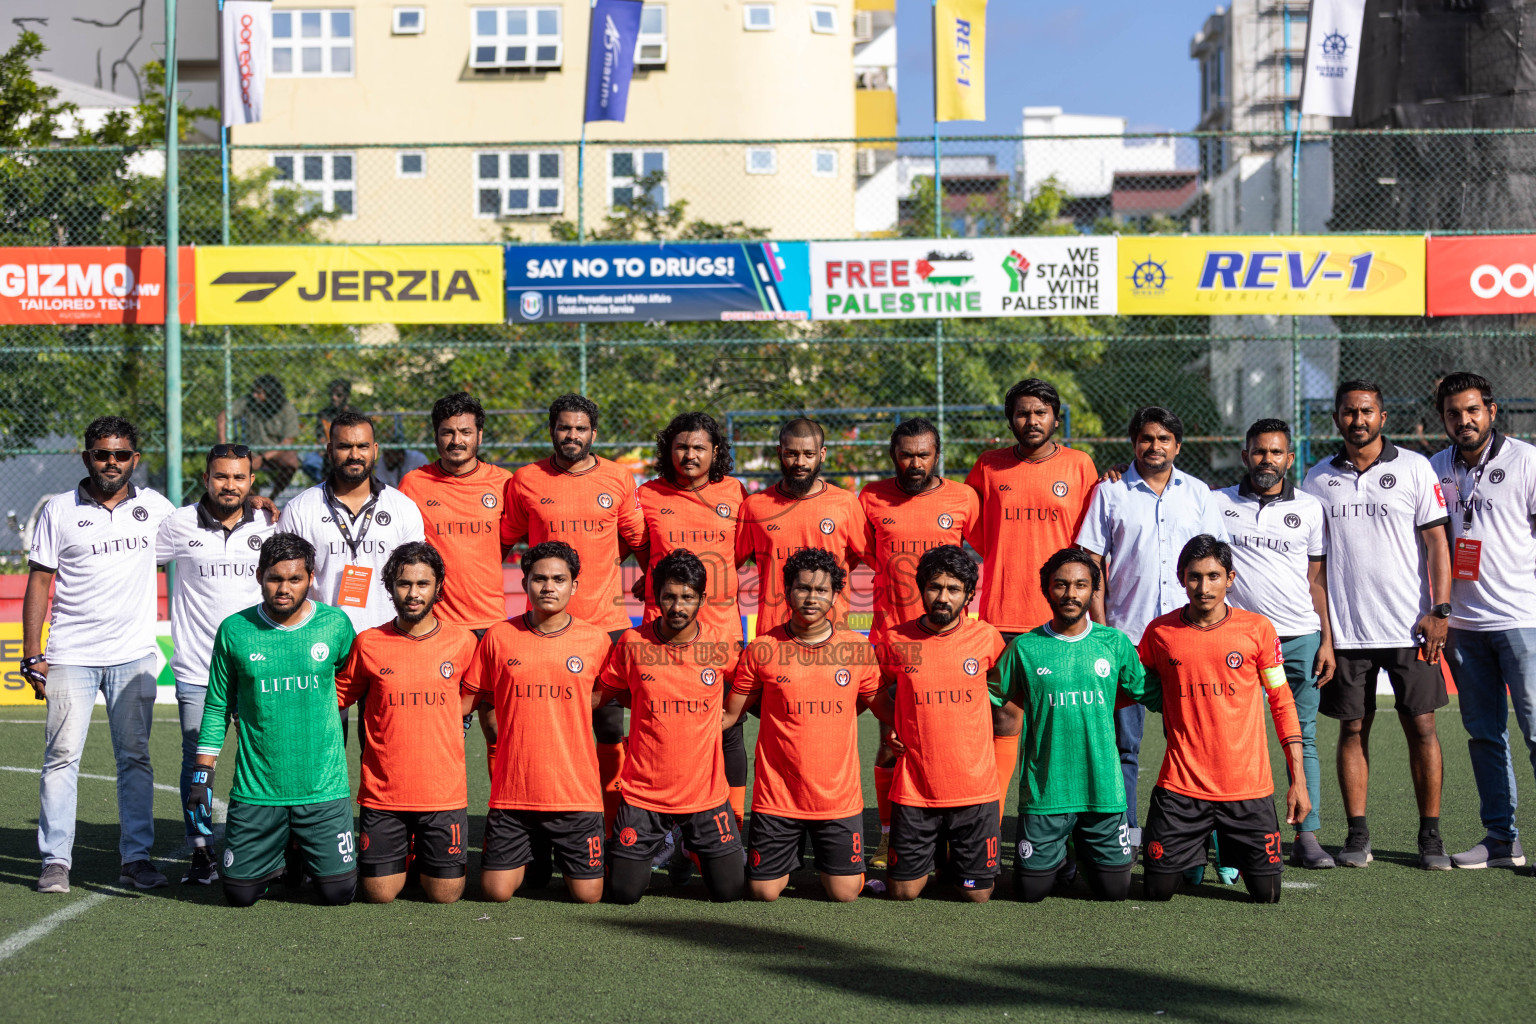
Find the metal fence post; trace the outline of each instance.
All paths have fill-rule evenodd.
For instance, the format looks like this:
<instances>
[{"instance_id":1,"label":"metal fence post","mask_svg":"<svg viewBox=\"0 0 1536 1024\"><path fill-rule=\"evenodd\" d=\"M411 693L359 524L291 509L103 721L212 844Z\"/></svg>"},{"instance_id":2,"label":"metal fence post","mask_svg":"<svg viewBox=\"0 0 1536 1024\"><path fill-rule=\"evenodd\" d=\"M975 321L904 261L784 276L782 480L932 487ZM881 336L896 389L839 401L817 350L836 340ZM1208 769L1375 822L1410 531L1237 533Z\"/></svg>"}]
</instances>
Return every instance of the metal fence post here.
<instances>
[{"instance_id":1,"label":"metal fence post","mask_svg":"<svg viewBox=\"0 0 1536 1024\"><path fill-rule=\"evenodd\" d=\"M176 29L177 0L165 0L166 41L165 48L165 103L166 137L165 190L165 302L164 327L166 408L165 412L166 496L177 507L183 502L182 458L182 388L179 261L179 171L178 159L179 127L177 88ZM174 582L172 570L167 566L167 600L172 597Z\"/></svg>"},{"instance_id":2,"label":"metal fence post","mask_svg":"<svg viewBox=\"0 0 1536 1024\"><path fill-rule=\"evenodd\" d=\"M1294 314L1290 317L1291 335L1291 384L1292 388L1291 417L1293 428L1293 449L1296 443L1294 439L1300 436L1304 430L1309 431L1309 425L1305 427L1301 424L1302 408L1302 357L1298 317ZM1293 140L1293 156L1291 174L1291 235L1301 234L1300 222L1299 162L1301 133L1301 119L1298 111L1297 128ZM1303 482L1306 470L1303 460L1297 459L1293 467L1293 476L1297 485Z\"/></svg>"}]
</instances>

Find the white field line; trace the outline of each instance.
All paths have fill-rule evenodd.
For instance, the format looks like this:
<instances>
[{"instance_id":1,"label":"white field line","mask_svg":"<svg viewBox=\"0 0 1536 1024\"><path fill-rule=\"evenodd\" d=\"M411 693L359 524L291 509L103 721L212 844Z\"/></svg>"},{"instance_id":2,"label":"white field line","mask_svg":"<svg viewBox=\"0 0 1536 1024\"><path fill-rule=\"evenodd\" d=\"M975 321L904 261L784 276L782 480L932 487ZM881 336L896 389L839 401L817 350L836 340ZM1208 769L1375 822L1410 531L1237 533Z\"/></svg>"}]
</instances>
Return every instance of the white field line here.
<instances>
[{"instance_id":1,"label":"white field line","mask_svg":"<svg viewBox=\"0 0 1536 1024\"><path fill-rule=\"evenodd\" d=\"M215 823L224 823L227 812L227 804L216 797L213 801L213 819ZM41 769L36 768L0 765L0 771L17 772L35 774L41 774ZM116 783L117 776L109 776L80 772L78 778L103 781ZM155 783L154 788L159 791L180 794L179 786L172 786L160 783Z\"/></svg>"}]
</instances>

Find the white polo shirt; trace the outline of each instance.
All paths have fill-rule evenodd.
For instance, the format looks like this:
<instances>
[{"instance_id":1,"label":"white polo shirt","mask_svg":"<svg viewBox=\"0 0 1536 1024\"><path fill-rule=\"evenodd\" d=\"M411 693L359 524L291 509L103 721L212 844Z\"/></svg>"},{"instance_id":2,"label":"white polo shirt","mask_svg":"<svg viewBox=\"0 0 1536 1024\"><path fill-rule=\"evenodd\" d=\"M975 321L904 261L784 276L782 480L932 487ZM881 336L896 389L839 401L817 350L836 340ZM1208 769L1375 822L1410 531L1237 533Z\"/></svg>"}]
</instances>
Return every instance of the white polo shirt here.
<instances>
[{"instance_id":1,"label":"white polo shirt","mask_svg":"<svg viewBox=\"0 0 1536 1024\"><path fill-rule=\"evenodd\" d=\"M1118 481L1102 481L1096 489L1075 543L1108 559L1105 601L1107 624L1125 631L1136 644L1152 619L1189 603L1187 595L1178 577L1177 558L1185 544L1196 535L1210 534L1227 541L1228 535L1207 484L1175 467L1160 496L1141 478L1133 463ZM1032 580L1038 577L1038 566L1022 567Z\"/></svg>"},{"instance_id":2,"label":"white polo shirt","mask_svg":"<svg viewBox=\"0 0 1536 1024\"><path fill-rule=\"evenodd\" d=\"M1399 648L1417 646L1414 627L1431 606L1426 559L1418 533L1444 524L1449 516L1437 477L1427 458L1384 441L1380 457L1362 473L1343 454L1317 462L1308 474L1302 488L1323 502L1328 534L1328 594L1335 649Z\"/></svg>"},{"instance_id":3,"label":"white polo shirt","mask_svg":"<svg viewBox=\"0 0 1536 1024\"><path fill-rule=\"evenodd\" d=\"M1489 631L1536 627L1536 537L1531 518L1536 515L1536 446L1494 432L1480 466L1470 470L1456 461L1456 448L1448 448L1430 458L1449 506L1452 541L1452 615L1448 624L1459 629ZM1467 540L1477 543L1476 551L1460 549L1458 542Z\"/></svg>"},{"instance_id":4,"label":"white polo shirt","mask_svg":"<svg viewBox=\"0 0 1536 1024\"><path fill-rule=\"evenodd\" d=\"M1316 498L1285 481L1279 494L1265 497L1254 492L1246 475L1241 483L1212 493L1229 532L1236 577L1227 599L1232 606L1266 616L1282 638L1299 637L1320 631L1321 623L1312 602L1308 574L1310 563L1324 560L1327 550L1323 505Z\"/></svg>"},{"instance_id":5,"label":"white polo shirt","mask_svg":"<svg viewBox=\"0 0 1536 1024\"><path fill-rule=\"evenodd\" d=\"M87 496L84 479L74 490L56 495L46 503L36 523L29 559L33 567L55 571L55 586L46 652L50 664L97 667L125 664L155 653L155 625L157 609L155 538L160 523L175 510L169 501L157 492L128 485L126 497L109 510Z\"/></svg>"},{"instance_id":6,"label":"white polo shirt","mask_svg":"<svg viewBox=\"0 0 1536 1024\"><path fill-rule=\"evenodd\" d=\"M278 529L269 512L245 509L241 519L228 532L209 510L204 499L176 510L161 523L157 536L156 561L175 566L175 582L170 612L174 652L170 664L177 682L206 687L214 638L220 624L228 616L262 601L257 569L262 543Z\"/></svg>"},{"instance_id":7,"label":"white polo shirt","mask_svg":"<svg viewBox=\"0 0 1536 1024\"><path fill-rule=\"evenodd\" d=\"M327 481L301 492L284 507L277 525L278 531L295 533L312 543L316 553L315 577L310 596L345 611L357 632L382 624L395 616L394 606L382 583L382 570L393 550L406 542L425 540L423 520L416 504L396 488L371 479L371 496L355 517L332 495ZM365 572L367 581L357 587L357 598L343 591L344 579L359 580L359 575L345 573L349 566ZM335 514L343 515L352 537L349 544L334 520Z\"/></svg>"}]
</instances>

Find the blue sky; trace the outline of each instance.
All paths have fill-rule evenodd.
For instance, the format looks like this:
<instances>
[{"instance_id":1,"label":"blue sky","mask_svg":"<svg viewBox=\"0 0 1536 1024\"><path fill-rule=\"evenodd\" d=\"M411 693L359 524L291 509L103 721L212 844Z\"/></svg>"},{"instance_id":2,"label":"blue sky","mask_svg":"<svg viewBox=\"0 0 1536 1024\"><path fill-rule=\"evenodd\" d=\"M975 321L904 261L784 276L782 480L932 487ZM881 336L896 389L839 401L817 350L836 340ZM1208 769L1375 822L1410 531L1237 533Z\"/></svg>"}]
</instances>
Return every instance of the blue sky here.
<instances>
[{"instance_id":1,"label":"blue sky","mask_svg":"<svg viewBox=\"0 0 1536 1024\"><path fill-rule=\"evenodd\" d=\"M987 73L987 122L947 122L944 134L1017 134L1024 105L1057 105L1069 112L1127 117L1131 130L1192 130L1198 116L1198 67L1188 56L1188 43L1220 0L1099 0L1049 3L1044 0L990 0L988 7ZM898 0L898 116L901 135L920 135L932 132L931 11L929 0Z\"/></svg>"}]
</instances>

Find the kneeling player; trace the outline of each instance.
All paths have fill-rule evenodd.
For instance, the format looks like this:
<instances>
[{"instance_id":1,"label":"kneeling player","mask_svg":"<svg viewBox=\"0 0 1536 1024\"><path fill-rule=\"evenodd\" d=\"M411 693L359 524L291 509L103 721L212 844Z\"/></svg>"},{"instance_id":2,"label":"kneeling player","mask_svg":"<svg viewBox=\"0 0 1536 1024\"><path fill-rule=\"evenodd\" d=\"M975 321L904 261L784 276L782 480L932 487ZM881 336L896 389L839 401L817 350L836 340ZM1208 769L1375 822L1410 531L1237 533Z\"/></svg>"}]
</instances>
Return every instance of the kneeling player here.
<instances>
[{"instance_id":1,"label":"kneeling player","mask_svg":"<svg viewBox=\"0 0 1536 1024\"><path fill-rule=\"evenodd\" d=\"M680 825L683 837L697 857L710 900L720 903L740 899L744 887L741 838L730 803L723 758L721 727L724 699L740 658L739 640L702 628L695 616L707 591L707 573L699 558L685 549L676 549L650 570L659 617L622 635L600 677L601 693L594 695L595 707L617 698L632 709L627 754L619 779L621 797L609 846L608 896L614 903L633 904L641 898L650 880L652 861L673 824Z\"/></svg>"},{"instance_id":2,"label":"kneeling player","mask_svg":"<svg viewBox=\"0 0 1536 1024\"><path fill-rule=\"evenodd\" d=\"M976 566L958 545L932 548L920 558L915 576L926 614L885 631L877 645L883 681L895 687L882 692L870 706L877 718L891 726L901 747L890 791L892 811L888 876L890 897L900 900L915 899L926 886L939 843L949 844L948 872L963 899L979 903L990 899L999 865L999 810L994 738L1003 715L992 708L988 686L1005 645L996 627L965 615L979 578Z\"/></svg>"},{"instance_id":3,"label":"kneeling player","mask_svg":"<svg viewBox=\"0 0 1536 1024\"><path fill-rule=\"evenodd\" d=\"M1055 552L1040 570L1040 585L1053 615L1051 621L1017 637L1001 657L993 703L1012 713L1008 703L1021 709L1024 736L1014 886L1016 899L1036 903L1049 894L1066 859L1068 838L1073 839L1082 872L1097 900L1124 900L1129 891L1133 858L1126 817L1126 799L1116 741L1114 713L1119 690L1136 700L1146 700L1148 684L1134 645L1122 631L1090 621L1087 610L1101 585L1101 572L1088 554L1075 548Z\"/></svg>"},{"instance_id":4,"label":"kneeling player","mask_svg":"<svg viewBox=\"0 0 1536 1024\"><path fill-rule=\"evenodd\" d=\"M1160 677L1167 749L1150 804L1144 834L1144 886L1147 899L1169 900L1184 870L1205 865L1207 839L1215 829L1222 864L1238 868L1254 901L1273 904L1280 898L1281 835L1273 804L1274 791L1260 701L1263 694L1288 761L1292 781L1286 797L1288 824L1301 823L1310 809L1302 763L1303 749L1297 714L1284 671L1284 657L1271 622L1263 616L1228 606L1225 598L1235 576L1230 545L1204 533L1189 540L1179 555L1177 567L1190 604L1152 620L1142 638L1138 651L1148 674Z\"/></svg>"},{"instance_id":5,"label":"kneeling player","mask_svg":"<svg viewBox=\"0 0 1536 1024\"><path fill-rule=\"evenodd\" d=\"M352 902L357 880L349 781L337 704L336 669L345 662L355 637L349 618L336 608L307 599L314 572L314 548L292 533L276 533L263 543L257 567L263 602L224 619L216 635L210 664L209 685L187 805L196 827L210 835L212 776L230 716L239 715L236 766L227 820L221 884L231 906L252 906L282 872L291 835L302 852L303 870L315 879L323 902L338 906Z\"/></svg>"},{"instance_id":6,"label":"kneeling player","mask_svg":"<svg viewBox=\"0 0 1536 1024\"><path fill-rule=\"evenodd\" d=\"M828 551L806 548L789 557L782 571L791 620L759 637L746 650L726 705L725 729L737 724L749 705L761 702L746 876L752 899L776 900L788 884L790 872L799 866L801 843L808 833L821 883L829 898L844 903L857 898L863 886L862 811L857 716L879 692L879 672L869 642L859 633L835 627L828 617L847 575Z\"/></svg>"},{"instance_id":7,"label":"kneeling player","mask_svg":"<svg viewBox=\"0 0 1536 1024\"><path fill-rule=\"evenodd\" d=\"M611 646L606 631L572 616L567 608L577 588L581 565L576 551L564 543L547 541L531 547L522 560L528 611L518 618L491 626L484 637L464 683L464 713L477 704L494 706L499 734L483 851L481 883L485 899L505 903L522 885L542 886L548 879L551 852L556 853L568 893L580 903L596 903L603 894L603 796L591 722L593 689Z\"/></svg>"},{"instance_id":8,"label":"kneeling player","mask_svg":"<svg viewBox=\"0 0 1536 1024\"><path fill-rule=\"evenodd\" d=\"M419 540L396 547L382 569L382 579L397 612L395 620L359 633L336 683L342 708L363 701L362 721L365 737L361 764L359 854L362 900L373 903L390 903L405 886L408 862L414 860L426 898L433 903L452 903L463 895L466 871L467 802L460 683L477 647L469 629L440 621L432 611L442 591L446 568L438 551Z\"/></svg>"}]
</instances>

